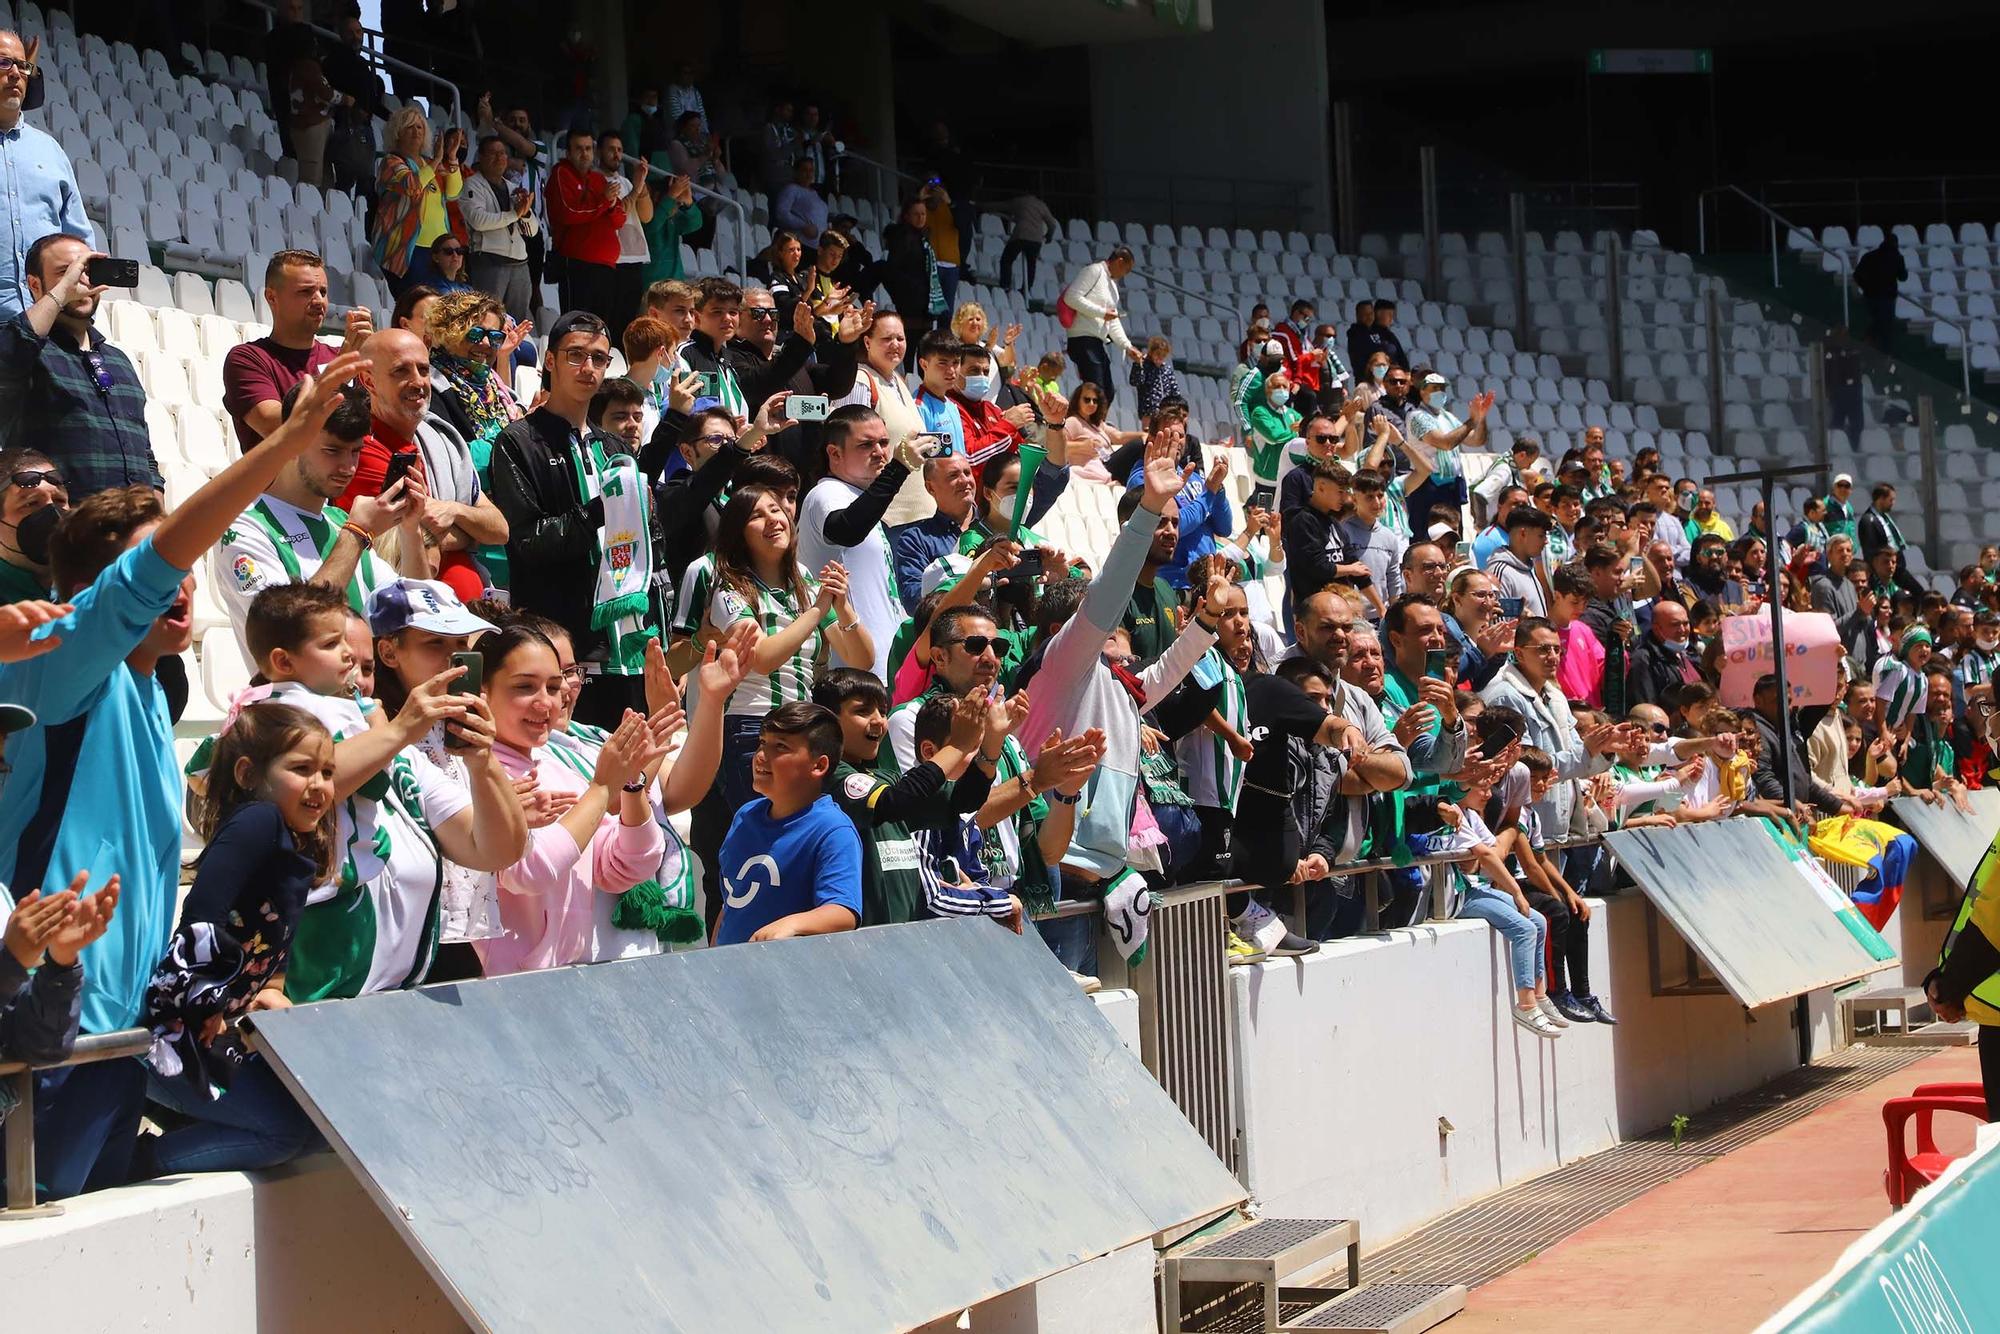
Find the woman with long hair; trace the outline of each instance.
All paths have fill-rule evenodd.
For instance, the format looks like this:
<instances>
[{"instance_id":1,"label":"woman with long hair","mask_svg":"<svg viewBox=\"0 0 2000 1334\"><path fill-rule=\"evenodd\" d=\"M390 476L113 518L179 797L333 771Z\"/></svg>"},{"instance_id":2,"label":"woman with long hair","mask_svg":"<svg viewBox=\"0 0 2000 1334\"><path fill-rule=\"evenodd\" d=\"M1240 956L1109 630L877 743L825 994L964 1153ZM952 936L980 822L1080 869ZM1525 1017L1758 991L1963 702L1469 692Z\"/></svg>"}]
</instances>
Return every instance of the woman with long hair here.
<instances>
[{"instance_id":1,"label":"woman with long hair","mask_svg":"<svg viewBox=\"0 0 2000 1334\"><path fill-rule=\"evenodd\" d=\"M790 328L797 301L812 291L814 280L812 270L803 267L804 244L796 233L782 228L775 231L768 246L748 263L748 277L765 284L773 295L778 326L781 330Z\"/></svg>"},{"instance_id":2,"label":"woman with long hair","mask_svg":"<svg viewBox=\"0 0 2000 1334\"><path fill-rule=\"evenodd\" d=\"M738 489L724 508L717 531L715 582L701 634L704 642L717 640L740 621L754 621L763 636L751 654L750 670L729 697L724 720L724 753L719 781L730 811L752 800L750 766L764 717L782 704L808 701L825 650L846 665L873 670L874 642L849 603L847 571L831 561L815 577L799 565L797 527L779 492L755 483Z\"/></svg>"},{"instance_id":3,"label":"woman with long hair","mask_svg":"<svg viewBox=\"0 0 2000 1334\"><path fill-rule=\"evenodd\" d=\"M422 108L413 103L402 108L391 119L383 137L388 145L377 170L377 189L380 200L374 224L373 256L397 295L409 284L434 277L429 252L430 244L451 228L446 204L459 196L464 182L460 159L466 136L457 127L445 132L434 157L430 155L432 130Z\"/></svg>"},{"instance_id":4,"label":"woman with long hair","mask_svg":"<svg viewBox=\"0 0 2000 1334\"><path fill-rule=\"evenodd\" d=\"M1068 448L1068 461L1079 477L1124 487L1124 479L1113 477L1106 466L1115 449L1144 437L1142 432L1120 430L1107 424L1109 404L1103 389L1092 381L1084 381L1078 385L1069 402L1069 412L1063 425Z\"/></svg>"}]
</instances>

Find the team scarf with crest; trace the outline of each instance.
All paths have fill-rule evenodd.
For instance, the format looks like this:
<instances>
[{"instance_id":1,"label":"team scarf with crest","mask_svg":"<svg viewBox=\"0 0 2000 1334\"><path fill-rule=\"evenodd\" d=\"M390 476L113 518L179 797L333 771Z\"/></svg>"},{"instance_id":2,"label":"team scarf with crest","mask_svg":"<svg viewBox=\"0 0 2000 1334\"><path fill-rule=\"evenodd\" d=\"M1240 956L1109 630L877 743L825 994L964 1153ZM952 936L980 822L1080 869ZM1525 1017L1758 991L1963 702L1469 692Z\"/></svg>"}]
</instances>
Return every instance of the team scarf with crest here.
<instances>
[{"instance_id":1,"label":"team scarf with crest","mask_svg":"<svg viewBox=\"0 0 2000 1334\"><path fill-rule=\"evenodd\" d=\"M598 535L597 571L591 626L606 633L608 651L603 670L608 674L629 676L643 674L646 642L658 633L646 624L653 560L647 490L635 459L621 452L607 455L600 440L593 436L571 445L571 458L582 503L602 497L605 517Z\"/></svg>"}]
</instances>

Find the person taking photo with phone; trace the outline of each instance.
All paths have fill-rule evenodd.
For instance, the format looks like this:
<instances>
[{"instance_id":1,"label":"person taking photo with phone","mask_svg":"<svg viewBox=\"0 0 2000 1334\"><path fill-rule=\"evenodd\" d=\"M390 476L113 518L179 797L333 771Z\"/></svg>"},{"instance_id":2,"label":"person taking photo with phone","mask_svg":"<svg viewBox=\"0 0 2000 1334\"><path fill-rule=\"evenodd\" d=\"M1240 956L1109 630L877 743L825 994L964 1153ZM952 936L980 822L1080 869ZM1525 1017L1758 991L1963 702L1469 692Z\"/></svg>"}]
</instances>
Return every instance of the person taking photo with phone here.
<instances>
[{"instance_id":1,"label":"person taking photo with phone","mask_svg":"<svg viewBox=\"0 0 2000 1334\"><path fill-rule=\"evenodd\" d=\"M145 416L146 396L131 360L96 332L92 321L108 288L93 277L92 266L115 265L78 236L57 232L33 242L23 263L31 305L0 325L0 445L31 444L47 452L61 468L72 502L118 486L145 485L164 494L164 477L153 454Z\"/></svg>"}]
</instances>

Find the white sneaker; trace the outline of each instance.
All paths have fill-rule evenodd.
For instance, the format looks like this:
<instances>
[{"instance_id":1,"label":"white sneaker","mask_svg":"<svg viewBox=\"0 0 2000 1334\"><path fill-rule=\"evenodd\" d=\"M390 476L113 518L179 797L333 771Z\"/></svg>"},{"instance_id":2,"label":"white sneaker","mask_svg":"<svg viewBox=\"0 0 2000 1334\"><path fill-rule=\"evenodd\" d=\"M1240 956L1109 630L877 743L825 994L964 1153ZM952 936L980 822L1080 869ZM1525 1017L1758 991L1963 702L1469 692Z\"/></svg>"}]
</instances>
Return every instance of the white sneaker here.
<instances>
[{"instance_id":1,"label":"white sneaker","mask_svg":"<svg viewBox=\"0 0 2000 1334\"><path fill-rule=\"evenodd\" d=\"M1070 976L1079 987L1083 994L1094 994L1102 989L1102 984L1100 979L1094 976L1085 975L1070 969Z\"/></svg>"},{"instance_id":2,"label":"white sneaker","mask_svg":"<svg viewBox=\"0 0 2000 1334\"><path fill-rule=\"evenodd\" d=\"M1538 1010L1557 1028L1565 1029L1571 1026L1571 1021L1561 1013L1550 998L1546 996L1539 996L1536 1001Z\"/></svg>"},{"instance_id":3,"label":"white sneaker","mask_svg":"<svg viewBox=\"0 0 2000 1334\"><path fill-rule=\"evenodd\" d=\"M1562 1037L1562 1030L1554 1025L1541 1011L1538 1007L1524 1010L1514 1006L1511 1012L1515 1023L1540 1037L1553 1040Z\"/></svg>"},{"instance_id":4,"label":"white sneaker","mask_svg":"<svg viewBox=\"0 0 2000 1334\"><path fill-rule=\"evenodd\" d=\"M1234 928L1243 939L1272 957L1294 957L1317 952L1318 943L1291 933L1281 916L1252 898L1244 912L1234 921Z\"/></svg>"}]
</instances>

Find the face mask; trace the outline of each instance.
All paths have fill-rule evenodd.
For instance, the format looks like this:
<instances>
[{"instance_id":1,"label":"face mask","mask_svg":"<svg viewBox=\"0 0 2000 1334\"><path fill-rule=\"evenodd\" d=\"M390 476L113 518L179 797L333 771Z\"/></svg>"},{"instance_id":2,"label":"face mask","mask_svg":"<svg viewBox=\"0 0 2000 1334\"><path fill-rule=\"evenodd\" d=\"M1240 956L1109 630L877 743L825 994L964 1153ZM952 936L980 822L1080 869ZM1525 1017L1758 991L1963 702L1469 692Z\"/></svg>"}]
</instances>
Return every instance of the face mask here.
<instances>
[{"instance_id":1,"label":"face mask","mask_svg":"<svg viewBox=\"0 0 2000 1334\"><path fill-rule=\"evenodd\" d=\"M641 110L642 114L649 117L657 113L659 104L655 103L645 103L641 105Z\"/></svg>"},{"instance_id":2,"label":"face mask","mask_svg":"<svg viewBox=\"0 0 2000 1334\"><path fill-rule=\"evenodd\" d=\"M1370 367L1370 372L1373 379L1379 381L1385 378L1389 368L1386 363Z\"/></svg>"},{"instance_id":3,"label":"face mask","mask_svg":"<svg viewBox=\"0 0 2000 1334\"><path fill-rule=\"evenodd\" d=\"M1289 390L1284 388L1278 388L1271 391L1268 396L1271 403L1275 406L1282 407L1287 404L1291 396Z\"/></svg>"},{"instance_id":4,"label":"face mask","mask_svg":"<svg viewBox=\"0 0 2000 1334\"><path fill-rule=\"evenodd\" d=\"M49 541L64 517L64 511L53 505L44 505L21 520L16 529L16 545L23 555L36 565L47 565Z\"/></svg>"},{"instance_id":5,"label":"face mask","mask_svg":"<svg viewBox=\"0 0 2000 1334\"><path fill-rule=\"evenodd\" d=\"M1429 397L1428 404L1431 408L1442 410L1449 403L1449 393L1444 390L1438 390Z\"/></svg>"},{"instance_id":6,"label":"face mask","mask_svg":"<svg viewBox=\"0 0 2000 1334\"><path fill-rule=\"evenodd\" d=\"M1975 642L1981 651L1990 653L2000 648L2000 638L1986 636L1981 636Z\"/></svg>"},{"instance_id":7,"label":"face mask","mask_svg":"<svg viewBox=\"0 0 2000 1334\"><path fill-rule=\"evenodd\" d=\"M965 391L968 397L979 399L983 399L987 397L991 390L993 382L991 375L970 375L965 377Z\"/></svg>"},{"instance_id":8,"label":"face mask","mask_svg":"<svg viewBox=\"0 0 2000 1334\"><path fill-rule=\"evenodd\" d=\"M1689 641L1685 639L1679 640L1662 640L1663 647L1674 653L1685 653L1689 646Z\"/></svg>"}]
</instances>

